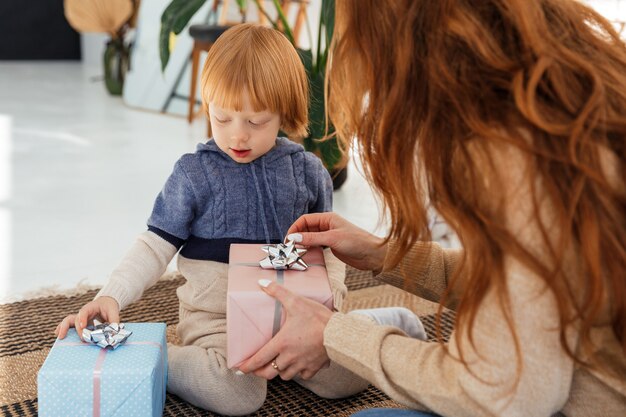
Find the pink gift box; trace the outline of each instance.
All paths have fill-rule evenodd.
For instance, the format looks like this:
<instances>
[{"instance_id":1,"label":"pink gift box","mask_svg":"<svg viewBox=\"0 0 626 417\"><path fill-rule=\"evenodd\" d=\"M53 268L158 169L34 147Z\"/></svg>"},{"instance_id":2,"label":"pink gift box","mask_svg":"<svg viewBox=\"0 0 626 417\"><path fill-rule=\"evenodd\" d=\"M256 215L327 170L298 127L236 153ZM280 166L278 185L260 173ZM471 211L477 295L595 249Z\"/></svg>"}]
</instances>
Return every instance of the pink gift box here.
<instances>
[{"instance_id":1,"label":"pink gift box","mask_svg":"<svg viewBox=\"0 0 626 417\"><path fill-rule=\"evenodd\" d=\"M257 282L261 279L266 279L280 283L292 292L326 305L329 309L333 309L333 299L325 265L322 249L318 247L309 249L302 258L308 265L307 271L262 269L258 262L266 256L261 244L233 244L230 246L227 303L227 364L229 368L236 368L245 360L249 358L268 342L283 324L285 317L282 305L263 291Z\"/></svg>"}]
</instances>

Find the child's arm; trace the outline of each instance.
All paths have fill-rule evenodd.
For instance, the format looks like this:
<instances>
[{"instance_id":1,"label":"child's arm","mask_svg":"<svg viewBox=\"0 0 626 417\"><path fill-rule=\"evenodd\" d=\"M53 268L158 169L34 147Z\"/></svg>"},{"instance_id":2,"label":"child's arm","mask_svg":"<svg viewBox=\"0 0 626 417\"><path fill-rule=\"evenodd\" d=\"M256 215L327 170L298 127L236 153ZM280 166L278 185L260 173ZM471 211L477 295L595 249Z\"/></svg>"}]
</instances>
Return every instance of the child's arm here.
<instances>
[{"instance_id":1,"label":"child's arm","mask_svg":"<svg viewBox=\"0 0 626 417\"><path fill-rule=\"evenodd\" d=\"M119 265L112 273L108 282L100 291L95 298L107 296L116 300L121 310L141 297L144 291L154 285L163 274L178 249L170 243L151 231L146 231L139 236L134 244L122 260Z\"/></svg>"},{"instance_id":2,"label":"child's arm","mask_svg":"<svg viewBox=\"0 0 626 417\"><path fill-rule=\"evenodd\" d=\"M120 310L124 308L129 304L139 299L145 290L154 285L163 274L170 261L177 252L177 248L151 231L147 231L140 235L135 243L127 253L119 265L113 272L108 282L100 291L93 300L81 308L77 314L71 314L65 317L54 331L59 338L63 339L71 327L75 327L80 337L84 328L96 317L107 322L120 322Z\"/></svg>"}]
</instances>

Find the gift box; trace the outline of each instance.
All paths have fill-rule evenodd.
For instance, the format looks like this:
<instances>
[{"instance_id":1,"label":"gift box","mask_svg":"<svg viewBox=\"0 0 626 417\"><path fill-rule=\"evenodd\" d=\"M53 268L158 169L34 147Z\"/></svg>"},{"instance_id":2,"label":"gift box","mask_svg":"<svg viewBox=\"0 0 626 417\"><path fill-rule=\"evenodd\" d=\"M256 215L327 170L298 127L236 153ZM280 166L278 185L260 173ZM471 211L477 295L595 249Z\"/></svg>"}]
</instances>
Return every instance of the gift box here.
<instances>
[{"instance_id":1,"label":"gift box","mask_svg":"<svg viewBox=\"0 0 626 417\"><path fill-rule=\"evenodd\" d=\"M105 349L93 344L82 342L74 329L70 329L65 339L57 339L38 374L38 400L39 416L161 416L164 408L166 391L167 367L166 327L164 323L126 323L125 328L133 333L128 340L115 349Z\"/></svg>"},{"instance_id":2,"label":"gift box","mask_svg":"<svg viewBox=\"0 0 626 417\"><path fill-rule=\"evenodd\" d=\"M232 244L230 248L228 278L227 307L227 367L234 368L250 357L269 341L280 328L285 318L281 304L262 290L258 283L261 278L277 282L293 292L326 305L329 309L333 309L333 299L321 248L311 248L301 257L308 265L306 271L263 269L259 266L259 261L265 257L265 252L261 248L265 245L253 244Z\"/></svg>"}]
</instances>

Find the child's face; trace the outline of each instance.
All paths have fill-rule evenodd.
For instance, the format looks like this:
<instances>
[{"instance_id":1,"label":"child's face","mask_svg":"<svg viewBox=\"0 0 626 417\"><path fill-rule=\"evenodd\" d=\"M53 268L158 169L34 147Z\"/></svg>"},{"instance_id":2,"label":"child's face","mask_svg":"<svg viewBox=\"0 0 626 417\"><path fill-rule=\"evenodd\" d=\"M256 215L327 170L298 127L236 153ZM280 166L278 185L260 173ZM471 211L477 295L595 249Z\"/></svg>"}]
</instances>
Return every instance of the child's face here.
<instances>
[{"instance_id":1,"label":"child's face","mask_svg":"<svg viewBox=\"0 0 626 417\"><path fill-rule=\"evenodd\" d=\"M211 126L214 139L219 148L230 156L235 161L241 163L249 163L267 153L274 145L281 123L279 114L266 111L254 112L248 94L245 90L243 96L243 107L241 113L230 109L224 109L217 106L212 102L209 103L209 113Z\"/></svg>"}]
</instances>

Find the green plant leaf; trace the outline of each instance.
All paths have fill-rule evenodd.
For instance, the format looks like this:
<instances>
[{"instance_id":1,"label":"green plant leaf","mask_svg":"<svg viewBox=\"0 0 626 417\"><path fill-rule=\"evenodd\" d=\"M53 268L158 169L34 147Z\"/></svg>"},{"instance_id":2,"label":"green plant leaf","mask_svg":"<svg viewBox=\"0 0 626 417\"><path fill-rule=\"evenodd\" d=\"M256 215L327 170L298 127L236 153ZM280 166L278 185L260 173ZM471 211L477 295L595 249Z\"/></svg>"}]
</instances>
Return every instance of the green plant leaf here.
<instances>
[{"instance_id":1,"label":"green plant leaf","mask_svg":"<svg viewBox=\"0 0 626 417\"><path fill-rule=\"evenodd\" d=\"M236 0L237 5L240 13L242 16L242 20L243 18L244 20L248 5L248 1L246 0Z\"/></svg>"},{"instance_id":2,"label":"green plant leaf","mask_svg":"<svg viewBox=\"0 0 626 417\"><path fill-rule=\"evenodd\" d=\"M207 0L188 0L179 10L174 19L172 29L175 34L180 34L187 25L191 19L200 8L205 4Z\"/></svg>"},{"instance_id":3,"label":"green plant leaf","mask_svg":"<svg viewBox=\"0 0 626 417\"><path fill-rule=\"evenodd\" d=\"M330 45L334 31L335 19L335 0L322 0L322 7L320 19L322 19L324 23L326 39L325 51Z\"/></svg>"},{"instance_id":4,"label":"green plant leaf","mask_svg":"<svg viewBox=\"0 0 626 417\"><path fill-rule=\"evenodd\" d=\"M193 16L204 4L208 0L173 0L165 9L161 17L161 25L159 37L159 48L161 63L162 72L166 67L170 56L170 49L169 45L170 33L179 34L187 25Z\"/></svg>"},{"instance_id":5,"label":"green plant leaf","mask_svg":"<svg viewBox=\"0 0 626 417\"><path fill-rule=\"evenodd\" d=\"M279 0L273 0L274 5L277 11L278 18L281 22L283 27L282 30L285 35L295 47L295 40L292 32L285 15L282 7Z\"/></svg>"},{"instance_id":6,"label":"green plant leaf","mask_svg":"<svg viewBox=\"0 0 626 417\"><path fill-rule=\"evenodd\" d=\"M341 159L341 153L335 138L325 140L321 140L326 137L326 126L324 94L324 88L325 72L314 71L312 51L306 50L298 49L298 53L306 70L309 83L310 92L309 109L309 135L303 140L303 144L307 150L312 152L318 155L324 163L328 170L332 171L337 164ZM328 127L328 134L332 134L335 128L330 124Z\"/></svg>"}]
</instances>

